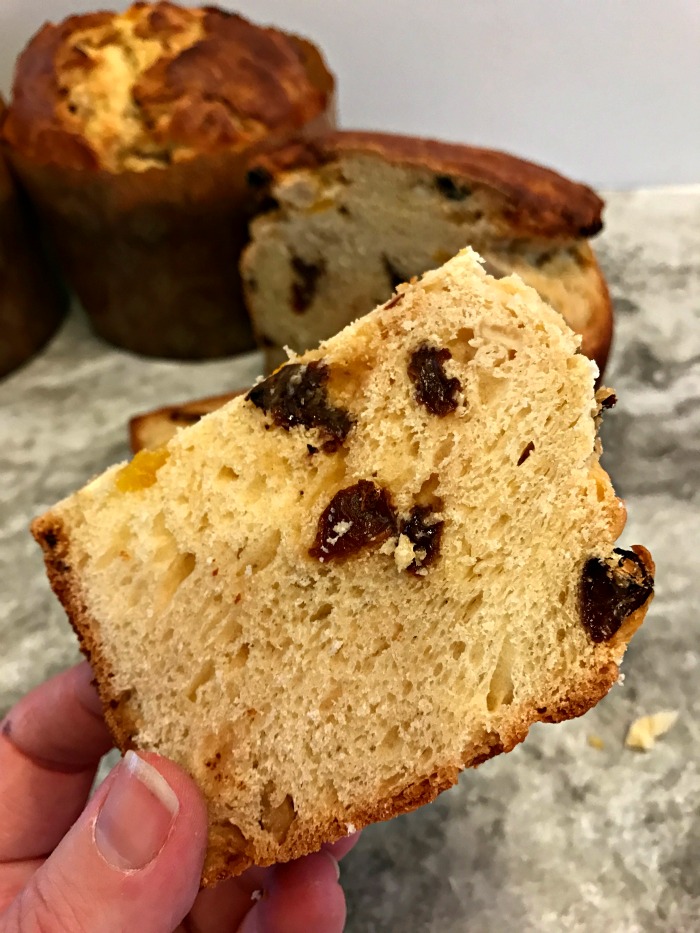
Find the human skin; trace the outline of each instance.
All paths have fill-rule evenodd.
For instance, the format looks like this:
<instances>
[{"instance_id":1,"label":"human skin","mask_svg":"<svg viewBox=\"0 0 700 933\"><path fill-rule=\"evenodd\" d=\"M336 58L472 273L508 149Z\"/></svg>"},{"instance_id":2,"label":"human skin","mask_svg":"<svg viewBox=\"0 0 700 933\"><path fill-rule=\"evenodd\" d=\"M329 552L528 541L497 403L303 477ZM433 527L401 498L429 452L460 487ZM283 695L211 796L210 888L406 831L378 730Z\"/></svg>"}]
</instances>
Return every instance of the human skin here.
<instances>
[{"instance_id":1,"label":"human skin","mask_svg":"<svg viewBox=\"0 0 700 933\"><path fill-rule=\"evenodd\" d=\"M212 889L198 891L207 837L206 806L196 785L176 764L155 754L130 751L89 799L99 760L112 746L87 662L46 681L22 699L7 715L0 726L0 933L127 933L137 929L142 933L341 933L346 918L345 898L339 883L338 861L357 843L356 834L295 862L263 869L255 868Z\"/></svg>"}]
</instances>

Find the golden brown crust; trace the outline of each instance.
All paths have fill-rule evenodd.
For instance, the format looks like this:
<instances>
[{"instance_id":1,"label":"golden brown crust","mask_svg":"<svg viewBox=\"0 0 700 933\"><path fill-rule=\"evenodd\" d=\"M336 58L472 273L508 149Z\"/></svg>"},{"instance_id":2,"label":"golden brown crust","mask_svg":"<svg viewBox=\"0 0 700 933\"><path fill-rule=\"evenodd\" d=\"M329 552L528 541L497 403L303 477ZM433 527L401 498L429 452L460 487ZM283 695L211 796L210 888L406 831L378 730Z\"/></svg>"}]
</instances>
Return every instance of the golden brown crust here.
<instances>
[{"instance_id":1,"label":"golden brown crust","mask_svg":"<svg viewBox=\"0 0 700 933\"><path fill-rule=\"evenodd\" d=\"M43 550L48 579L53 591L61 603L78 638L80 649L92 666L99 695L103 705L105 719L116 745L122 752L132 747L132 739L138 728L138 713L133 707L133 698L118 692L111 685L113 676L102 650L99 623L87 610L78 575L71 563L70 542L62 521L49 512L33 521L31 525L32 534Z\"/></svg>"},{"instance_id":2,"label":"golden brown crust","mask_svg":"<svg viewBox=\"0 0 700 933\"><path fill-rule=\"evenodd\" d=\"M167 406L136 415L130 419L129 426L130 445L132 452L136 453L147 447L152 447L150 440L154 435L164 438L167 432L171 437L178 429L195 423L205 415L219 408L248 389L242 389L226 394L207 397L175 405ZM154 446L159 446L166 441L161 440Z\"/></svg>"},{"instance_id":3,"label":"golden brown crust","mask_svg":"<svg viewBox=\"0 0 700 933\"><path fill-rule=\"evenodd\" d=\"M618 679L618 662L628 641L642 622L652 598L633 613L610 641L597 649L598 666L582 684L579 692L542 708L513 710L510 729L475 736L464 752L462 761L436 767L430 774L416 777L382 798L358 803L352 811L313 822L295 820L289 834L279 844L261 851L250 844L236 826L211 819L209 846L201 884L209 886L241 873L253 865L268 865L293 859L317 850L325 843L337 841L356 829L408 812L433 800L437 795L455 784L462 768L475 767L497 754L510 751L526 738L530 727L535 721L556 722L582 715L598 702ZM43 550L50 584L66 611L79 640L81 649L92 665L105 712L105 718L118 748L123 751L131 747L139 726L139 714L132 697L118 693L111 684L112 675L101 647L99 625L89 612L81 592L78 572L71 565L70 542L62 523L50 512L32 522L32 533ZM636 545L634 549L652 575L654 564L647 550Z\"/></svg>"},{"instance_id":4,"label":"golden brown crust","mask_svg":"<svg viewBox=\"0 0 700 933\"><path fill-rule=\"evenodd\" d=\"M515 236L555 239L589 238L602 230L603 200L589 187L572 181L551 170L504 152L410 136L363 131L339 131L320 138L306 146L296 145L288 147L275 154L265 167L274 172L324 164L347 152L373 154L392 163L426 168L438 175L456 175L476 185L481 185L499 192L506 201L504 216Z\"/></svg>"},{"instance_id":5,"label":"golden brown crust","mask_svg":"<svg viewBox=\"0 0 700 933\"><path fill-rule=\"evenodd\" d=\"M95 67L90 57L71 41L78 33L110 26L118 17L137 21L136 35L144 39L165 38L195 21L201 21L202 38L180 52L165 52L138 80L132 92L143 126L148 129L152 141L171 151L183 147L189 154L209 153L231 148L240 149L267 132L304 126L326 110L332 100L334 81L317 49L304 40L275 29L259 27L238 15L212 7L201 10L182 8L165 1L153 5L136 3L124 15L105 12L72 16L58 24L46 24L30 41L17 61L12 101L4 133L12 147L37 162L81 169L105 167L103 154L85 138L81 122L66 98L71 81Z\"/></svg>"}]
</instances>

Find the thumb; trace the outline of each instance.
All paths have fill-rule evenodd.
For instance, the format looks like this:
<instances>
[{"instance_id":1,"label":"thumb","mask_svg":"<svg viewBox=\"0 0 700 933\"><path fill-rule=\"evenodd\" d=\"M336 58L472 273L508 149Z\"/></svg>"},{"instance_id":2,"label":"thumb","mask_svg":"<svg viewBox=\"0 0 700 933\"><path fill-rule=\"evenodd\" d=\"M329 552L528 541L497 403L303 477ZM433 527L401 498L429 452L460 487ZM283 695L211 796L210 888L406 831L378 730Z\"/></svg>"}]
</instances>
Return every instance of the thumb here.
<instances>
[{"instance_id":1,"label":"thumb","mask_svg":"<svg viewBox=\"0 0 700 933\"><path fill-rule=\"evenodd\" d=\"M45 930L69 930L73 933L171 933L188 912L197 894L206 847L207 823L205 804L192 780L173 763L153 754L138 755L131 750L99 789L73 827L11 906L0 924L3 933Z\"/></svg>"}]
</instances>

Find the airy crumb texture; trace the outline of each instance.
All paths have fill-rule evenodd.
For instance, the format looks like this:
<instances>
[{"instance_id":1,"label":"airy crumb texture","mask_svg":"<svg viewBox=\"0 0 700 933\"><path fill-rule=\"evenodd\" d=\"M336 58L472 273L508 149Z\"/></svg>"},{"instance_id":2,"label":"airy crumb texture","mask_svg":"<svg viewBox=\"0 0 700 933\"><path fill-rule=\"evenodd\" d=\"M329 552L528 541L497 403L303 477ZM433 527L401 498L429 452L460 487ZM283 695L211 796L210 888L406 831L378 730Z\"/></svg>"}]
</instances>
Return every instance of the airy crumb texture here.
<instances>
[{"instance_id":1,"label":"airy crumb texture","mask_svg":"<svg viewBox=\"0 0 700 933\"><path fill-rule=\"evenodd\" d=\"M141 171L187 160L200 153L248 147L279 126L301 126L323 111L334 83L315 47L303 40L274 29L260 27L237 15L213 7L187 8L168 2L138 3L121 13L104 12L73 16L56 25L47 24L31 41L18 61L12 104L4 133L17 148L40 160L50 157L64 165L104 168L111 172ZM56 151L41 152L49 142Z\"/></svg>"},{"instance_id":2,"label":"airy crumb texture","mask_svg":"<svg viewBox=\"0 0 700 933\"><path fill-rule=\"evenodd\" d=\"M161 451L139 453L130 464L112 468L35 522L32 530L45 551L49 576L94 666L109 723L120 746L155 750L178 761L199 783L209 804L210 840L204 883L309 852L368 824L420 806L456 782L459 771L515 747L535 721L557 721L585 713L617 680L619 661L651 598L653 564L646 550L613 551L626 514L599 462L594 365L577 352L577 339L560 317L515 277L496 280L486 275L470 249L402 291L403 302L380 308L177 436Z\"/></svg>"},{"instance_id":3,"label":"airy crumb texture","mask_svg":"<svg viewBox=\"0 0 700 933\"><path fill-rule=\"evenodd\" d=\"M656 743L657 739L669 731L677 722L679 715L678 711L662 711L657 713L640 717L630 725L625 742L626 747L646 751L651 750Z\"/></svg>"},{"instance_id":4,"label":"airy crumb texture","mask_svg":"<svg viewBox=\"0 0 700 933\"><path fill-rule=\"evenodd\" d=\"M251 243L243 257L241 269L254 326L273 366L282 361L282 346L302 351L326 339L378 303L387 300L397 285L444 263L468 243L485 258L487 271L498 278L515 272L561 314L576 333L583 334L583 352L604 368L612 333L612 309L606 285L587 238L600 230L602 203L594 192L546 169L502 153L399 136L350 132L334 134L288 156L293 170L272 169L271 191L274 209L257 217L251 225ZM312 165L295 167L306 158Z\"/></svg>"}]
</instances>

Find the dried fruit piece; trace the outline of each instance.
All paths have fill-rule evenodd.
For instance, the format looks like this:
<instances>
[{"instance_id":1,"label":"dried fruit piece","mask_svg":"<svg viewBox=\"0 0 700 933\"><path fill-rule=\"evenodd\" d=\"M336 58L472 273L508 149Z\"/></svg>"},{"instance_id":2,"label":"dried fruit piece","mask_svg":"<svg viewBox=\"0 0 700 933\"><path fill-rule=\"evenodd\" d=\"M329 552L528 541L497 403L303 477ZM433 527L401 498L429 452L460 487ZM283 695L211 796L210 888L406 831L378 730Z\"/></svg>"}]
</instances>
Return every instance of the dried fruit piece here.
<instances>
[{"instance_id":1,"label":"dried fruit piece","mask_svg":"<svg viewBox=\"0 0 700 933\"><path fill-rule=\"evenodd\" d=\"M445 197L450 200L461 201L465 200L471 193L470 188L464 185L459 184L451 177L447 175L437 175L435 178L435 185L438 191Z\"/></svg>"},{"instance_id":2,"label":"dried fruit piece","mask_svg":"<svg viewBox=\"0 0 700 933\"><path fill-rule=\"evenodd\" d=\"M615 549L615 556L606 561L595 558L588 560L584 568L581 584L581 613L584 626L594 643L608 641L619 629L627 617L644 604L653 592L653 578L638 554L633 551Z\"/></svg>"},{"instance_id":3,"label":"dried fruit piece","mask_svg":"<svg viewBox=\"0 0 700 933\"><path fill-rule=\"evenodd\" d=\"M402 301L404 297L404 293L396 293L384 306L387 310L396 306Z\"/></svg>"},{"instance_id":4,"label":"dried fruit piece","mask_svg":"<svg viewBox=\"0 0 700 933\"><path fill-rule=\"evenodd\" d=\"M317 429L327 438L321 448L327 452L334 452L344 440L354 423L346 409L333 406L329 401L326 388L330 373L329 367L319 360L306 364L291 363L282 367L248 392L245 398L266 413L270 413L276 425L288 430L296 426Z\"/></svg>"},{"instance_id":5,"label":"dried fruit piece","mask_svg":"<svg viewBox=\"0 0 700 933\"><path fill-rule=\"evenodd\" d=\"M615 393L609 390L604 390L605 394L598 393L597 398L601 410L609 410L615 407L617 403L617 397Z\"/></svg>"},{"instance_id":6,"label":"dried fruit piece","mask_svg":"<svg viewBox=\"0 0 700 933\"><path fill-rule=\"evenodd\" d=\"M361 480L354 485L341 490L336 494L320 517L315 541L308 553L322 562L329 560L347 557L369 547L378 546L396 533L396 514L389 492L371 481Z\"/></svg>"},{"instance_id":7,"label":"dried fruit piece","mask_svg":"<svg viewBox=\"0 0 700 933\"><path fill-rule=\"evenodd\" d=\"M462 388L459 379L447 377L443 363L452 358L450 351L445 348L440 349L423 343L412 353L408 366L408 374L416 388L416 399L434 415L444 416L454 411L458 403L455 395Z\"/></svg>"},{"instance_id":8,"label":"dried fruit piece","mask_svg":"<svg viewBox=\"0 0 700 933\"><path fill-rule=\"evenodd\" d=\"M412 544L414 557L410 564L404 569L415 575L424 575L420 572L433 563L439 554L444 521L438 518L429 506L416 505L412 509L408 519L403 521L400 528L400 534L406 537Z\"/></svg>"},{"instance_id":9,"label":"dried fruit piece","mask_svg":"<svg viewBox=\"0 0 700 933\"><path fill-rule=\"evenodd\" d=\"M155 450L143 450L136 454L131 461L116 473L115 483L118 490L123 493L139 491L155 484L157 471L165 464L169 457L169 451L165 448L159 448Z\"/></svg>"},{"instance_id":10,"label":"dried fruit piece","mask_svg":"<svg viewBox=\"0 0 700 933\"><path fill-rule=\"evenodd\" d=\"M295 313L302 314L308 309L314 299L318 285L318 280L325 270L325 262L321 260L317 263L308 263L296 256L291 261L294 277L292 284L292 290L291 307Z\"/></svg>"},{"instance_id":11,"label":"dried fruit piece","mask_svg":"<svg viewBox=\"0 0 700 933\"><path fill-rule=\"evenodd\" d=\"M517 466L521 466L529 457L535 448L534 442L530 441L525 447L521 453L517 462Z\"/></svg>"}]
</instances>

